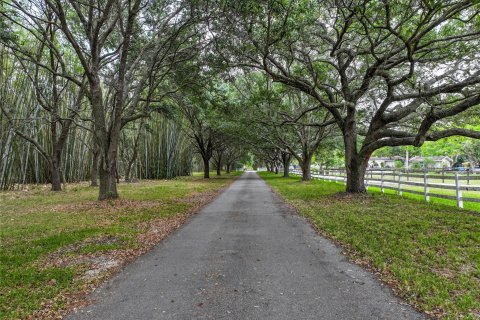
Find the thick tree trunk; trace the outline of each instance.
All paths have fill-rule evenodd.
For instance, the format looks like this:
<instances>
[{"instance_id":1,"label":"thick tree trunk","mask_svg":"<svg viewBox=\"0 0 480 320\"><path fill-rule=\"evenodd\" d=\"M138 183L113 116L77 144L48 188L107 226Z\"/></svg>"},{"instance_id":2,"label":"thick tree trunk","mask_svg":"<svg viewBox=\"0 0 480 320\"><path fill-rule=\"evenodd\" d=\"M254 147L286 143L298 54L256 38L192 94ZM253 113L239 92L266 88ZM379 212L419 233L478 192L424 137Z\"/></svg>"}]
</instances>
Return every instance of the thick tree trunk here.
<instances>
[{"instance_id":1,"label":"thick tree trunk","mask_svg":"<svg viewBox=\"0 0 480 320\"><path fill-rule=\"evenodd\" d=\"M231 173L231 164L228 163L226 166L226 172L227 174Z\"/></svg>"},{"instance_id":2,"label":"thick tree trunk","mask_svg":"<svg viewBox=\"0 0 480 320\"><path fill-rule=\"evenodd\" d=\"M92 113L94 120L95 138L95 142L99 147L100 151L99 176L99 180L100 184L99 189L99 200L112 199L118 198L116 175L116 157L118 141L119 127L120 123L114 123L113 127L107 131L106 120L104 109L102 92L99 78L97 77L96 81L90 83ZM118 122L118 118L112 121ZM118 117L116 113L115 117Z\"/></svg>"},{"instance_id":3,"label":"thick tree trunk","mask_svg":"<svg viewBox=\"0 0 480 320\"><path fill-rule=\"evenodd\" d=\"M204 166L204 178L206 179L210 178L210 168L209 159L203 158Z\"/></svg>"},{"instance_id":4,"label":"thick tree trunk","mask_svg":"<svg viewBox=\"0 0 480 320\"><path fill-rule=\"evenodd\" d=\"M54 191L61 191L62 189L62 185L61 187L62 182L61 175L60 167L60 163L56 159L52 159L51 164L51 170L50 168L51 174L51 186L52 184L51 190Z\"/></svg>"},{"instance_id":5,"label":"thick tree trunk","mask_svg":"<svg viewBox=\"0 0 480 320\"><path fill-rule=\"evenodd\" d=\"M303 181L307 181L311 180L311 157L307 157L306 160L305 158L301 164L302 175L302 179Z\"/></svg>"},{"instance_id":6,"label":"thick tree trunk","mask_svg":"<svg viewBox=\"0 0 480 320\"><path fill-rule=\"evenodd\" d=\"M346 122L345 128L343 130L345 150L345 163L347 178L346 192L351 193L365 193L366 191L364 181L364 177L368 162L369 156L363 156L358 153L357 148L357 139L354 119Z\"/></svg>"},{"instance_id":7,"label":"thick tree trunk","mask_svg":"<svg viewBox=\"0 0 480 320\"><path fill-rule=\"evenodd\" d=\"M101 159L101 163L99 167L99 180L100 184L99 191L99 200L114 199L118 198L117 183L117 178L116 173L115 166L112 167L105 159Z\"/></svg>"},{"instance_id":8,"label":"thick tree trunk","mask_svg":"<svg viewBox=\"0 0 480 320\"><path fill-rule=\"evenodd\" d=\"M291 160L291 156L289 153L283 152L282 154L283 172L283 176L285 177L289 177L289 168Z\"/></svg>"},{"instance_id":9,"label":"thick tree trunk","mask_svg":"<svg viewBox=\"0 0 480 320\"><path fill-rule=\"evenodd\" d=\"M100 185L99 200L111 199L115 199L119 197L117 189L117 180L116 159L116 155L108 152L106 154L101 156L99 170Z\"/></svg>"},{"instance_id":10,"label":"thick tree trunk","mask_svg":"<svg viewBox=\"0 0 480 320\"><path fill-rule=\"evenodd\" d=\"M366 159L362 157L357 154L353 154L346 158L346 165L347 181L346 192L351 193L365 193L366 191L364 182L364 178L368 162L368 158Z\"/></svg>"}]
</instances>

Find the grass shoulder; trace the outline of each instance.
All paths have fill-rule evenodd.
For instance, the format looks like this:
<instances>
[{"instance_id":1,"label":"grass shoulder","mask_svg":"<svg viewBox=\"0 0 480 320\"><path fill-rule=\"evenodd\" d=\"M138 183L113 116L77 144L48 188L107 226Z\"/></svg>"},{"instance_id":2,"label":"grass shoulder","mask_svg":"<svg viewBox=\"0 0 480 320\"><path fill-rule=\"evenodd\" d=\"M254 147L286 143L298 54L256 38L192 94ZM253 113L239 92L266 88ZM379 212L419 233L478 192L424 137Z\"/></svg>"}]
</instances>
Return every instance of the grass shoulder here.
<instances>
[{"instance_id":1,"label":"grass shoulder","mask_svg":"<svg viewBox=\"0 0 480 320\"><path fill-rule=\"evenodd\" d=\"M268 183L303 215L308 218L321 233L341 244L349 254L352 260L374 271L402 297L414 306L432 316L448 319L478 319L480 315L480 212L464 210L441 204L433 204L374 191L365 195L353 196L345 194L343 185L333 182L318 181L302 182L299 177L284 178L271 173L263 172L259 173Z\"/></svg>"}]
</instances>

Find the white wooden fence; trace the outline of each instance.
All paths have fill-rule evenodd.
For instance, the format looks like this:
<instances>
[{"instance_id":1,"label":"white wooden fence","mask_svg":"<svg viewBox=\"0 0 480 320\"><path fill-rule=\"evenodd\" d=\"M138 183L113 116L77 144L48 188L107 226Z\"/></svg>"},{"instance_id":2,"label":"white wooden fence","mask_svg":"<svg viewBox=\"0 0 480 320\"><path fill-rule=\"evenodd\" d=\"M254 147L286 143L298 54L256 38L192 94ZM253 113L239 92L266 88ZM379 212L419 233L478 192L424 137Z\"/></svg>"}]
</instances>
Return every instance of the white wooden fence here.
<instances>
[{"instance_id":1,"label":"white wooden fence","mask_svg":"<svg viewBox=\"0 0 480 320\"><path fill-rule=\"evenodd\" d=\"M365 177L365 183L367 190L369 186L380 187L382 194L387 189L396 191L400 195L407 193L423 195L426 201L429 202L431 197L456 200L458 207L463 208L463 202L476 202L480 203L480 174L467 174L451 173L434 174L413 172L414 173L391 170L367 170ZM334 181L346 183L346 171L343 169L329 169L324 170L312 171L312 178L330 181ZM432 192L429 189L448 190L452 190L455 195L444 194ZM297 169L290 171L294 174L301 175L301 171ZM462 196L465 191L474 196ZM418 188L413 190L407 186ZM417 190L423 188L423 191Z\"/></svg>"}]
</instances>

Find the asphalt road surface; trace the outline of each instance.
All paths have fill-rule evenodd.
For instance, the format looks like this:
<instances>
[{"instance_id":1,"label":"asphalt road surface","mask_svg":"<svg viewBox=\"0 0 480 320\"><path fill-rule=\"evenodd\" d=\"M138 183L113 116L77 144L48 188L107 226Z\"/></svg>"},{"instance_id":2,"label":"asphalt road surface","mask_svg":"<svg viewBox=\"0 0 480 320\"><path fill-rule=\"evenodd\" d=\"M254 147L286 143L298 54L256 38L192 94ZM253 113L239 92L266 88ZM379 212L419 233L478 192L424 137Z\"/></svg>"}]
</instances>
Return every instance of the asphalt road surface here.
<instances>
[{"instance_id":1,"label":"asphalt road surface","mask_svg":"<svg viewBox=\"0 0 480 320\"><path fill-rule=\"evenodd\" d=\"M151 251L141 257L96 291L92 298L93 304L69 316L68 319L189 319L273 319L277 320L284 319L425 319L423 315L403 303L393 295L390 289L378 281L368 272L349 262L331 242L317 235L305 220L292 213L255 172L247 172L227 189L222 195Z\"/></svg>"}]
</instances>

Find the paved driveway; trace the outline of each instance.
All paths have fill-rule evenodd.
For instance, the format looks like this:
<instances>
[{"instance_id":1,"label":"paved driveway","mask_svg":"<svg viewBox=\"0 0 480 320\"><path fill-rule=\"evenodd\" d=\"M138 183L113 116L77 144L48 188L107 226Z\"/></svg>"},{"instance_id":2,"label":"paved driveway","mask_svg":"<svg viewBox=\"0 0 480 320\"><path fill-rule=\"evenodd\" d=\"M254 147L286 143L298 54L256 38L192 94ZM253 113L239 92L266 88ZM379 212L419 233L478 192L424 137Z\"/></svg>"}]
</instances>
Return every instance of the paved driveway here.
<instances>
[{"instance_id":1,"label":"paved driveway","mask_svg":"<svg viewBox=\"0 0 480 320\"><path fill-rule=\"evenodd\" d=\"M379 282L369 273L349 262L331 242L317 235L305 221L291 212L255 172L247 172L227 189L224 193L181 228L152 250L128 266L93 295L94 304L70 316L69 319L228 319L270 319L274 320L287 319L425 319L422 315L393 296L390 289Z\"/></svg>"}]
</instances>

